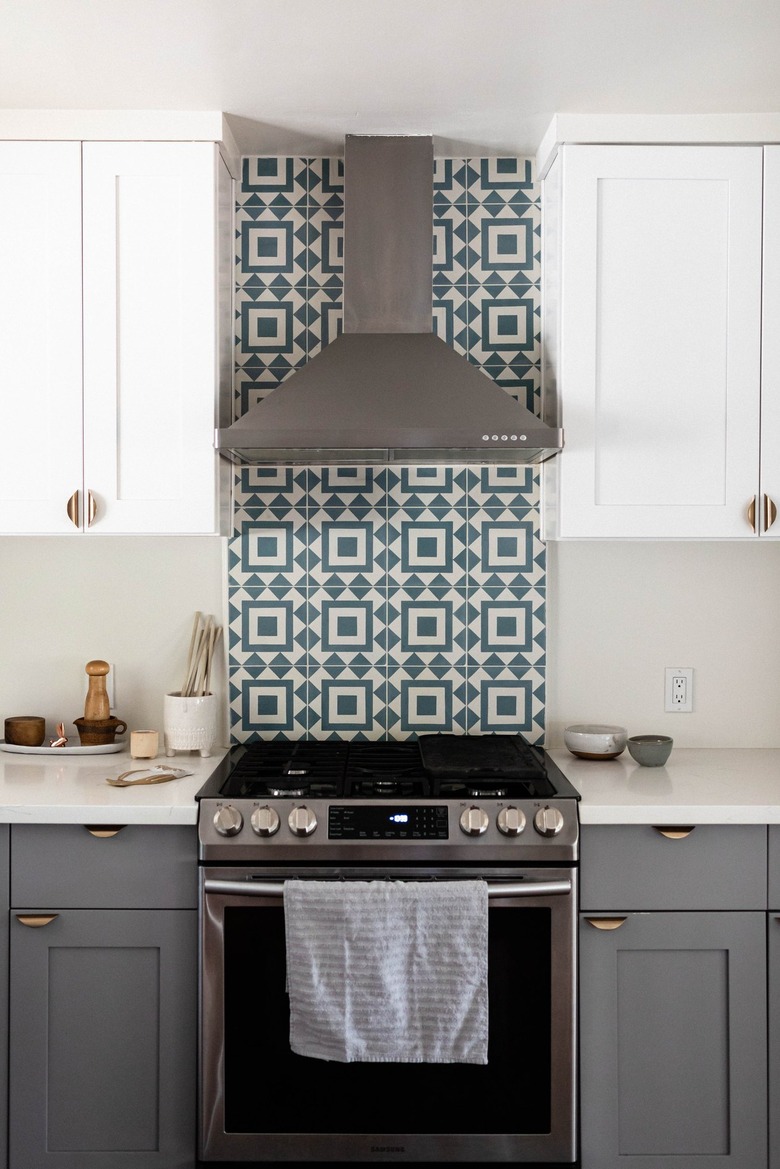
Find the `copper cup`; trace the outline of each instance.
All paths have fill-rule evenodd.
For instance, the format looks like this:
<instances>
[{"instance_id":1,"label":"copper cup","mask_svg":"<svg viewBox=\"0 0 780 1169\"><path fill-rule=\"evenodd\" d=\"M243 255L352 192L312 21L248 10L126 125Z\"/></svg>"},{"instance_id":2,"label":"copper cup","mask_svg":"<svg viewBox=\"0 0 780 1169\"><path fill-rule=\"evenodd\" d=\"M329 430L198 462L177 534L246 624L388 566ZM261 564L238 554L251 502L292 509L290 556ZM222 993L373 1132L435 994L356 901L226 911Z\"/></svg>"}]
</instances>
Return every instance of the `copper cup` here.
<instances>
[{"instance_id":1,"label":"copper cup","mask_svg":"<svg viewBox=\"0 0 780 1169\"><path fill-rule=\"evenodd\" d=\"M45 718L40 716L15 716L4 719L4 737L7 744L32 747L37 747L43 744L45 736Z\"/></svg>"}]
</instances>

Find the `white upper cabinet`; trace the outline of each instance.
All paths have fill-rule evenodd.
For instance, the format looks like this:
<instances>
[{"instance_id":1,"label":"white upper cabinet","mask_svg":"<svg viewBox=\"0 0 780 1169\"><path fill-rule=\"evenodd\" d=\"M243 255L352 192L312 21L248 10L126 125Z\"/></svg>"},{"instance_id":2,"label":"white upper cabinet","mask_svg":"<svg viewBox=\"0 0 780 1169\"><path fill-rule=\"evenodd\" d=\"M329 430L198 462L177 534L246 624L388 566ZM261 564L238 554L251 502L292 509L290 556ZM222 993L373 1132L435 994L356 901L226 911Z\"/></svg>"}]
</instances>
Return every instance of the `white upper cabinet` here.
<instances>
[{"instance_id":1,"label":"white upper cabinet","mask_svg":"<svg viewBox=\"0 0 780 1169\"><path fill-rule=\"evenodd\" d=\"M4 383L0 412L6 457L0 465L0 530L5 532L206 533L218 530L218 461L213 447L219 386L219 320L229 323L228 306L219 294L220 274L231 241L218 239L220 202L230 204L230 179L214 143L119 143L0 143L2 265L0 287L5 319L14 323L0 344L0 374ZM17 154L27 169L18 171Z\"/></svg>"},{"instance_id":2,"label":"white upper cabinet","mask_svg":"<svg viewBox=\"0 0 780 1169\"><path fill-rule=\"evenodd\" d=\"M66 511L68 501L82 481L81 184L81 152L79 143L0 142L0 444L0 532L63 532L73 528Z\"/></svg>"},{"instance_id":3,"label":"white upper cabinet","mask_svg":"<svg viewBox=\"0 0 780 1169\"><path fill-rule=\"evenodd\" d=\"M545 251L545 390L549 411L556 402L566 442L562 454L546 467L545 535L549 538L752 537L760 522L759 448L761 391L762 148L707 146L573 146L563 146L544 183Z\"/></svg>"},{"instance_id":4,"label":"white upper cabinet","mask_svg":"<svg viewBox=\"0 0 780 1169\"><path fill-rule=\"evenodd\" d=\"M762 348L762 397L761 464L759 495L760 504L757 518L761 531L771 538L780 539L780 519L774 522L780 506L780 146L771 146L764 149L763 327Z\"/></svg>"}]
</instances>

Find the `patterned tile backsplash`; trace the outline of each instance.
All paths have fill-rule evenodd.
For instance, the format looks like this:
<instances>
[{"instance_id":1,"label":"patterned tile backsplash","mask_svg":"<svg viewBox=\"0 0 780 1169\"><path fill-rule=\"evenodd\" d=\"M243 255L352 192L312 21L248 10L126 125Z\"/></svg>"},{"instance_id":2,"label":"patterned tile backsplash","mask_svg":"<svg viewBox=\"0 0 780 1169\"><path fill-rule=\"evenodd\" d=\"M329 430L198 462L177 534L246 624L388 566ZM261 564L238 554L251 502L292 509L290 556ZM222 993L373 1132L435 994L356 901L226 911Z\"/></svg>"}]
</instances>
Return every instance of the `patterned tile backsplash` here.
<instances>
[{"instance_id":1,"label":"patterned tile backsplash","mask_svg":"<svg viewBox=\"0 0 780 1169\"><path fill-rule=\"evenodd\" d=\"M260 738L401 739L432 731L483 733L520 731L535 743L544 737L545 639L545 549L539 537L539 473L528 466L243 467L237 475L228 579L231 725L234 742ZM340 159L245 158L237 211L236 369L235 412L241 415L341 331L343 211L343 166ZM540 385L540 265L539 194L528 159L437 159L434 180L433 322L436 333L529 408L538 412Z\"/></svg>"}]
</instances>

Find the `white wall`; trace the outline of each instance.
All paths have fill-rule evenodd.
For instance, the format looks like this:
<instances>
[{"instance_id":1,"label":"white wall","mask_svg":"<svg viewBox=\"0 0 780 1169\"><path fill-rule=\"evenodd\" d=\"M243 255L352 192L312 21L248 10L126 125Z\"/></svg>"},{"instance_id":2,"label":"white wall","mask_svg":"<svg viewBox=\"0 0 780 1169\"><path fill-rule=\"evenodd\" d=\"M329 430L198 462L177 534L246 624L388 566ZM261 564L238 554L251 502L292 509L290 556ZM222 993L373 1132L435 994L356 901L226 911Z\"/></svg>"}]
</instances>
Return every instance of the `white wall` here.
<instances>
[{"instance_id":1,"label":"white wall","mask_svg":"<svg viewBox=\"0 0 780 1169\"><path fill-rule=\"evenodd\" d=\"M223 630L222 650L211 685L223 700L222 743L227 744L226 624L225 541L219 537L157 536L73 537L6 537L0 539L0 732L3 718L19 714L41 714L51 725L63 719L70 738L79 743L72 719L82 715L88 680L83 668L90 659L103 658L115 666L115 713L133 729L145 727L162 730L163 694L181 687L195 611L212 614Z\"/></svg>"},{"instance_id":2,"label":"white wall","mask_svg":"<svg viewBox=\"0 0 780 1169\"><path fill-rule=\"evenodd\" d=\"M744 747L780 747L780 543L758 540L741 542L613 541L548 543L547 614L547 747L562 746L563 727L576 722L604 722L625 726L631 734L662 733L671 735L679 746ZM664 667L689 666L694 668L693 713L664 713Z\"/></svg>"}]
</instances>

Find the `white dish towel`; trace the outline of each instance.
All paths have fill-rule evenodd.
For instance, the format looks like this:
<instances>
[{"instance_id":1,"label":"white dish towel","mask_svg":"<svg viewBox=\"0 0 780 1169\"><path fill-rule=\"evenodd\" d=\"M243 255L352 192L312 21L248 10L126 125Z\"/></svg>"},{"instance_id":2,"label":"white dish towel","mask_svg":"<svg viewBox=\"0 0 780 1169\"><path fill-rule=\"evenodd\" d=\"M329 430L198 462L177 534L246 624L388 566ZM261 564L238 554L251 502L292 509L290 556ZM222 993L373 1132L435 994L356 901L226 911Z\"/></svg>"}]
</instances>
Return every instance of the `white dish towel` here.
<instances>
[{"instance_id":1,"label":"white dish towel","mask_svg":"<svg viewBox=\"0 0 780 1169\"><path fill-rule=\"evenodd\" d=\"M483 880L445 881L340 881L294 880L285 882L284 898L291 1049L299 1055L342 1062L487 1063L488 1023L487 960L488 909L487 886Z\"/></svg>"}]
</instances>

